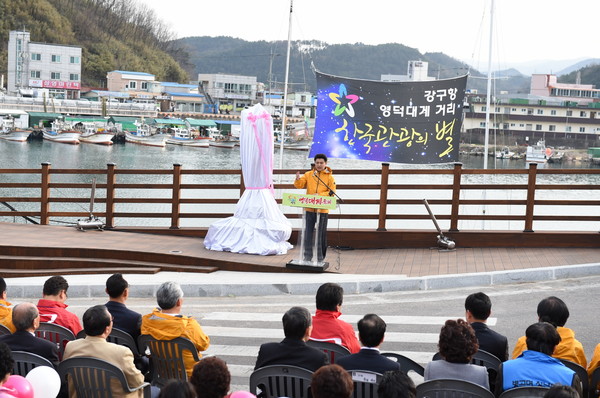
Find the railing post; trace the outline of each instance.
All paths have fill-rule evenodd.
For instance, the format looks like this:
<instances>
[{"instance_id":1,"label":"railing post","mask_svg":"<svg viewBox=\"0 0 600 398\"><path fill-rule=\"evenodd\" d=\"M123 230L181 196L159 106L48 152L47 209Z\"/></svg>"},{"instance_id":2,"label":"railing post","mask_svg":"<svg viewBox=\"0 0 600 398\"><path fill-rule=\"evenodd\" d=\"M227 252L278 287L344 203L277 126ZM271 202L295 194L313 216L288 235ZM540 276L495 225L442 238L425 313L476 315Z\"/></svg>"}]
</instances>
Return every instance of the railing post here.
<instances>
[{"instance_id":1,"label":"railing post","mask_svg":"<svg viewBox=\"0 0 600 398\"><path fill-rule=\"evenodd\" d=\"M378 226L377 231L386 231L387 202L388 196L389 170L389 163L382 163L381 183L380 194L379 213Z\"/></svg>"},{"instance_id":2,"label":"railing post","mask_svg":"<svg viewBox=\"0 0 600 398\"><path fill-rule=\"evenodd\" d=\"M51 163L45 162L41 164L42 168L41 183L41 193L40 216L40 225L49 225L49 214L50 206L49 202L50 194L50 171Z\"/></svg>"},{"instance_id":3,"label":"railing post","mask_svg":"<svg viewBox=\"0 0 600 398\"><path fill-rule=\"evenodd\" d=\"M181 164L173 164L173 177L172 200L172 206L171 229L178 229L179 227L180 208L181 188Z\"/></svg>"},{"instance_id":4,"label":"railing post","mask_svg":"<svg viewBox=\"0 0 600 398\"><path fill-rule=\"evenodd\" d=\"M529 166L527 196L526 204L525 225L524 232L534 232L532 228L533 224L534 210L535 192L537 171L537 163L530 163Z\"/></svg>"},{"instance_id":5,"label":"railing post","mask_svg":"<svg viewBox=\"0 0 600 398\"><path fill-rule=\"evenodd\" d=\"M453 185L452 196L451 215L451 219L449 232L458 232L459 210L460 197L461 189L460 190L461 183L462 167L462 163L458 162L454 164L454 172Z\"/></svg>"},{"instance_id":6,"label":"railing post","mask_svg":"<svg viewBox=\"0 0 600 398\"><path fill-rule=\"evenodd\" d=\"M240 170L240 199L241 197L245 191L245 184L243 174L243 170Z\"/></svg>"},{"instance_id":7,"label":"railing post","mask_svg":"<svg viewBox=\"0 0 600 398\"><path fill-rule=\"evenodd\" d=\"M106 228L114 228L114 202L115 188L114 188L116 180L115 167L116 167L115 163L107 163L107 172L106 195L106 203L105 208L106 218L105 222Z\"/></svg>"}]
</instances>

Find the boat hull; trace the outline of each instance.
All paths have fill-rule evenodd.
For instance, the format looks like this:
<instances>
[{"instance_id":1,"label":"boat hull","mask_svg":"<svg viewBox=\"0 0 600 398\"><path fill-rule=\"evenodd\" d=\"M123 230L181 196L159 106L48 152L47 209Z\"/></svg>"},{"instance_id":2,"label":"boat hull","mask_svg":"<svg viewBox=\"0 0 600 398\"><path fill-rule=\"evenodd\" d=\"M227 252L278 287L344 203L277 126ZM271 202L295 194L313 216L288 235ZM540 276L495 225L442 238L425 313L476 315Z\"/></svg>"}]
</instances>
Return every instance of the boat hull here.
<instances>
[{"instance_id":1,"label":"boat hull","mask_svg":"<svg viewBox=\"0 0 600 398\"><path fill-rule=\"evenodd\" d=\"M230 148L230 149L235 147L236 141L232 141L220 140L213 141L211 140L209 144L211 146L225 148Z\"/></svg>"},{"instance_id":2,"label":"boat hull","mask_svg":"<svg viewBox=\"0 0 600 398\"><path fill-rule=\"evenodd\" d=\"M81 135L79 139L81 142L102 145L113 145L113 140L114 134L102 133L96 133L98 134L85 135Z\"/></svg>"},{"instance_id":3,"label":"boat hull","mask_svg":"<svg viewBox=\"0 0 600 398\"><path fill-rule=\"evenodd\" d=\"M81 143L79 139L81 134L80 132L69 131L59 132L58 133L51 131L43 131L43 138L49 141L67 144L77 145Z\"/></svg>"},{"instance_id":4,"label":"boat hull","mask_svg":"<svg viewBox=\"0 0 600 398\"><path fill-rule=\"evenodd\" d=\"M11 131L4 133L0 133L0 139L17 142L25 142L31 133L30 131L24 131L26 130L21 131L17 130L18 131Z\"/></svg>"},{"instance_id":5,"label":"boat hull","mask_svg":"<svg viewBox=\"0 0 600 398\"><path fill-rule=\"evenodd\" d=\"M209 140L207 139L184 139L171 137L167 139L167 144L183 146L192 147L197 147L208 148L209 146Z\"/></svg>"},{"instance_id":6,"label":"boat hull","mask_svg":"<svg viewBox=\"0 0 600 398\"><path fill-rule=\"evenodd\" d=\"M148 146L165 147L168 136L164 135L140 136L133 134L127 131L125 137L126 141L131 143Z\"/></svg>"}]
</instances>

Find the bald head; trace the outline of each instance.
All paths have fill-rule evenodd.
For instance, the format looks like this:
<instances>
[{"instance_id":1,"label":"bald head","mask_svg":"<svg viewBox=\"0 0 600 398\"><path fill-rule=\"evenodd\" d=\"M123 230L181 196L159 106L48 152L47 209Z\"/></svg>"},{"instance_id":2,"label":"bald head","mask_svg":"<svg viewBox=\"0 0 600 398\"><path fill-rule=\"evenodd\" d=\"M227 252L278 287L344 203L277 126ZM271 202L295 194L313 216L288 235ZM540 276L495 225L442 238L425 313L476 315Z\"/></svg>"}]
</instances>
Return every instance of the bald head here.
<instances>
[{"instance_id":1,"label":"bald head","mask_svg":"<svg viewBox=\"0 0 600 398\"><path fill-rule=\"evenodd\" d=\"M37 308L34 304L26 302L15 305L12 312L12 317L13 323L17 331L28 331L32 332L36 330L39 326L39 313Z\"/></svg>"}]
</instances>

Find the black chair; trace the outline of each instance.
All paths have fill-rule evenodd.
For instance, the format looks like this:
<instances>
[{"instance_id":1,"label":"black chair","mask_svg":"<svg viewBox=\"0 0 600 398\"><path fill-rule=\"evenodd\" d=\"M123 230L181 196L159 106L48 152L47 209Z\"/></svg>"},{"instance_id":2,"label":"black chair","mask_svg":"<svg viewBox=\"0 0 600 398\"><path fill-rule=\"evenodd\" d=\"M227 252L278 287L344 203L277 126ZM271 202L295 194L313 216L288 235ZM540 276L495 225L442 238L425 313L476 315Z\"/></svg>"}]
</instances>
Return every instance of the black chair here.
<instances>
[{"instance_id":1,"label":"black chair","mask_svg":"<svg viewBox=\"0 0 600 398\"><path fill-rule=\"evenodd\" d=\"M582 397L588 397L590 393L589 382L588 375L586 369L580 365L571 361L564 359L559 359L563 364L575 372L578 376L580 380L581 384Z\"/></svg>"},{"instance_id":2,"label":"black chair","mask_svg":"<svg viewBox=\"0 0 600 398\"><path fill-rule=\"evenodd\" d=\"M518 398L539 397L543 397L548 392L549 388L543 387L535 387L523 387L513 388L505 391L501 393L500 398Z\"/></svg>"},{"instance_id":3,"label":"black chair","mask_svg":"<svg viewBox=\"0 0 600 398\"><path fill-rule=\"evenodd\" d=\"M45 358L36 354L22 351L12 351L12 357L14 361L13 371L12 374L19 375L24 377L34 368L40 366L48 366L54 368L51 362Z\"/></svg>"},{"instance_id":4,"label":"black chair","mask_svg":"<svg viewBox=\"0 0 600 398\"><path fill-rule=\"evenodd\" d=\"M329 359L331 365L336 363L336 358L346 356L351 354L349 350L345 347L331 342L318 341L312 340L307 340L307 345L318 349L324 352Z\"/></svg>"},{"instance_id":5,"label":"black chair","mask_svg":"<svg viewBox=\"0 0 600 398\"><path fill-rule=\"evenodd\" d=\"M416 398L494 398L494 395L487 389L479 385L467 381L452 379L438 379L434 380L430 380L416 386Z\"/></svg>"},{"instance_id":6,"label":"black chair","mask_svg":"<svg viewBox=\"0 0 600 398\"><path fill-rule=\"evenodd\" d=\"M266 398L288 397L295 398L310 398L310 385L313 372L306 369L294 366L275 365L260 368L256 370L251 374L249 384L251 393Z\"/></svg>"},{"instance_id":7,"label":"black chair","mask_svg":"<svg viewBox=\"0 0 600 398\"><path fill-rule=\"evenodd\" d=\"M590 378L589 389L589 398L598 398L600 395L600 391L599 387L600 383L600 366L593 371L593 372Z\"/></svg>"},{"instance_id":8,"label":"black chair","mask_svg":"<svg viewBox=\"0 0 600 398\"><path fill-rule=\"evenodd\" d=\"M421 376L424 376L424 367L407 357L400 354L385 352L387 353L381 353L381 355L387 358L395 361L399 363L402 371L407 374L412 370Z\"/></svg>"},{"instance_id":9,"label":"black chair","mask_svg":"<svg viewBox=\"0 0 600 398\"><path fill-rule=\"evenodd\" d=\"M0 324L0 335L3 335L12 334L12 333L9 328L4 325Z\"/></svg>"},{"instance_id":10,"label":"black chair","mask_svg":"<svg viewBox=\"0 0 600 398\"><path fill-rule=\"evenodd\" d=\"M162 387L167 384L170 379L188 380L184 359L184 353L189 352L196 363L200 360L197 349L191 341L185 338L180 337L172 340L158 340L149 335L140 335L138 339L138 352L145 353L149 349L150 364L152 379L152 385Z\"/></svg>"},{"instance_id":11,"label":"black chair","mask_svg":"<svg viewBox=\"0 0 600 398\"><path fill-rule=\"evenodd\" d=\"M381 374L375 372L364 370L353 370L349 372L352 378L354 387L353 394L353 398L377 398L378 396L377 390L382 378Z\"/></svg>"},{"instance_id":12,"label":"black chair","mask_svg":"<svg viewBox=\"0 0 600 398\"><path fill-rule=\"evenodd\" d=\"M63 355L66 344L70 341L75 340L75 336L72 331L62 326L51 323L41 322L39 328L35 331L35 335L40 338L44 339L57 344L58 350L58 354L59 360L62 360Z\"/></svg>"},{"instance_id":13,"label":"black chair","mask_svg":"<svg viewBox=\"0 0 600 398\"><path fill-rule=\"evenodd\" d=\"M121 385L124 394L117 395L125 395L143 389L143 394L145 398L150 398L150 383L145 383L136 387L129 386L122 370L108 362L96 358L86 357L74 357L63 361L59 365L58 372L63 382L67 377L70 379L69 388L73 390L78 398L111 398L114 396L111 386L111 380L116 379ZM72 396L73 391L70 391Z\"/></svg>"},{"instance_id":14,"label":"black chair","mask_svg":"<svg viewBox=\"0 0 600 398\"><path fill-rule=\"evenodd\" d=\"M486 367L488 374L488 379L490 388L493 392L499 368L499 367L502 362L499 358L488 352L483 350L478 350L471 359L471 363L477 365ZM443 359L438 351L433 357L432 360L439 360Z\"/></svg>"},{"instance_id":15,"label":"black chair","mask_svg":"<svg viewBox=\"0 0 600 398\"><path fill-rule=\"evenodd\" d=\"M139 357L140 356L137 344L132 336L126 332L120 329L113 327L111 332L107 338L107 341L119 345L126 346L131 350L135 357ZM87 337L84 329L77 334L77 339L83 338Z\"/></svg>"}]
</instances>

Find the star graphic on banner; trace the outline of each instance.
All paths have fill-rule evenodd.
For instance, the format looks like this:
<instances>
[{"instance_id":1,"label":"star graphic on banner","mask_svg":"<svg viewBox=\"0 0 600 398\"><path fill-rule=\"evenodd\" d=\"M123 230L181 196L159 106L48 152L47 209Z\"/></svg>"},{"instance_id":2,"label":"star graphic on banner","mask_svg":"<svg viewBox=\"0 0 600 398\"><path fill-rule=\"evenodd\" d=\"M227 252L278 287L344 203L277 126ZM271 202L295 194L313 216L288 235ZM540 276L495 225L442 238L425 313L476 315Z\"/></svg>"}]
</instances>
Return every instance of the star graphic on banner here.
<instances>
[{"instance_id":1,"label":"star graphic on banner","mask_svg":"<svg viewBox=\"0 0 600 398\"><path fill-rule=\"evenodd\" d=\"M352 105L358 101L359 97L356 95L348 95L347 90L344 84L340 84L338 93L329 93L329 96L332 101L337 104L335 109L333 113L336 116L338 116L345 112L351 117L354 117L355 113Z\"/></svg>"}]
</instances>

